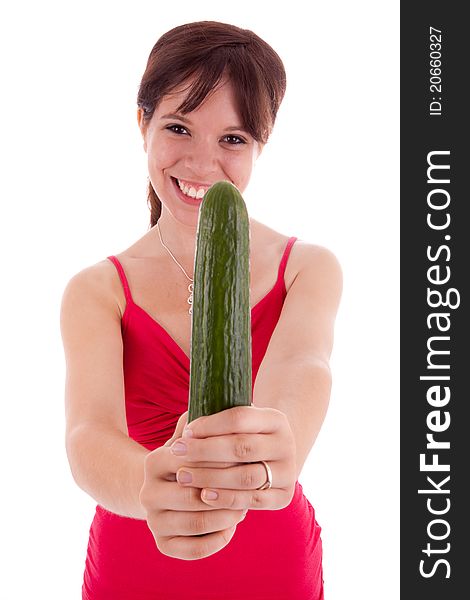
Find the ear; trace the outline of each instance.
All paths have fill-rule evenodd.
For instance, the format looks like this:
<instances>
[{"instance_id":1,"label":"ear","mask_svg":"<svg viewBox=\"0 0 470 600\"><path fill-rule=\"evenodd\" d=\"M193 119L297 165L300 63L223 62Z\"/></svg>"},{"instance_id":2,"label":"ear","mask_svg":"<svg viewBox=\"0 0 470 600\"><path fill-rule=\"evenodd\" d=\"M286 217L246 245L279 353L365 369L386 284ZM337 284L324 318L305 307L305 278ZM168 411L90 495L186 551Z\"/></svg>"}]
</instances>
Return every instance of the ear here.
<instances>
[{"instance_id":1,"label":"ear","mask_svg":"<svg viewBox=\"0 0 470 600\"><path fill-rule=\"evenodd\" d=\"M142 108L138 106L137 113L137 117L138 125L142 135L144 142L143 147L145 152L147 152L147 139L146 141L147 126L144 120L144 113Z\"/></svg>"}]
</instances>

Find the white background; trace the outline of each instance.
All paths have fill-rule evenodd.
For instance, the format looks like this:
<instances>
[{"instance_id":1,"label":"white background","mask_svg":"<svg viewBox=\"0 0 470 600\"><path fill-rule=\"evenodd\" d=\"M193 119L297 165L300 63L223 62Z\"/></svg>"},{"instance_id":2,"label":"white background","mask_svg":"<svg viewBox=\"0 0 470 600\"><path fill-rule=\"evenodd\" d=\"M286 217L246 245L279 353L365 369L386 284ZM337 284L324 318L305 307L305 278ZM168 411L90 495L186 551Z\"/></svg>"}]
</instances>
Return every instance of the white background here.
<instances>
[{"instance_id":1,"label":"white background","mask_svg":"<svg viewBox=\"0 0 470 600\"><path fill-rule=\"evenodd\" d=\"M277 50L286 65L288 88L273 135L258 163L245 198L252 215L280 232L326 246L336 254L344 271L344 292L338 316L332 364L334 385L327 419L299 479L323 529L325 600L395 600L399 595L399 398L398 391L399 249L399 3L367 0L326 2L181 1L175 2L56 2L50 1L18 3L0 13L1 99L1 209L2 421L1 449L2 579L0 595L7 600L34 598L80 600L88 531L96 503L73 483L65 453L63 396L65 368L59 325L60 300L66 283L76 272L128 247L148 230L149 215L146 203L146 158L136 120L136 93L150 50L159 36L173 26L196 20L219 20L254 30Z\"/></svg>"}]
</instances>

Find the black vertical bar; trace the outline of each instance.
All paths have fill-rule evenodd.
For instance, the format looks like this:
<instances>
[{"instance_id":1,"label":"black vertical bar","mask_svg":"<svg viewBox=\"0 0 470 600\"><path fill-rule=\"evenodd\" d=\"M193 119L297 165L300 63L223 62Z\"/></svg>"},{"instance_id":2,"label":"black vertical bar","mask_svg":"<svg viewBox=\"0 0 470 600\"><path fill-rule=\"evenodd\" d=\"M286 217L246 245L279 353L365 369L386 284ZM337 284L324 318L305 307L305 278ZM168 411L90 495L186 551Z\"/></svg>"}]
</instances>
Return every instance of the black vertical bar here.
<instances>
[{"instance_id":1,"label":"black vertical bar","mask_svg":"<svg viewBox=\"0 0 470 600\"><path fill-rule=\"evenodd\" d=\"M470 231L468 176L470 172L468 79L470 52L469 24L464 17L465 3L428 1L401 2L400 104L401 116L401 331L401 531L401 587L401 599L451 600L469 597L470 566L468 496L464 490L470 481L470 451L469 386L466 379L470 371L470 315L468 309L470 267L470 253L467 247Z\"/></svg>"}]
</instances>

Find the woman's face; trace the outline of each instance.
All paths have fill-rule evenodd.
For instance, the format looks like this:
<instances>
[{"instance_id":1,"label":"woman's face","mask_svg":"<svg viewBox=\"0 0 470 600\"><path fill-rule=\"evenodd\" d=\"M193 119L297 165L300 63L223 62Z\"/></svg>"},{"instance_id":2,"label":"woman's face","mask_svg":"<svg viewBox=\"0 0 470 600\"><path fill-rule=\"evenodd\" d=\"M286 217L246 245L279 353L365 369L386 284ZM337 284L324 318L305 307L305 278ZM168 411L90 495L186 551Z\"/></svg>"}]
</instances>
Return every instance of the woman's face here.
<instances>
[{"instance_id":1,"label":"woman's face","mask_svg":"<svg viewBox=\"0 0 470 600\"><path fill-rule=\"evenodd\" d=\"M250 179L253 166L261 150L261 145L244 129L235 101L232 85L229 80L225 80L222 84L209 94L198 108L184 115L177 113L177 109L188 93L182 87L171 94L164 96L147 125L143 122L141 108L138 112L138 121L144 140L144 148L147 153L149 175L152 185L165 208L181 223L196 227L202 196L212 184L220 180L229 180L243 193Z\"/></svg>"}]
</instances>

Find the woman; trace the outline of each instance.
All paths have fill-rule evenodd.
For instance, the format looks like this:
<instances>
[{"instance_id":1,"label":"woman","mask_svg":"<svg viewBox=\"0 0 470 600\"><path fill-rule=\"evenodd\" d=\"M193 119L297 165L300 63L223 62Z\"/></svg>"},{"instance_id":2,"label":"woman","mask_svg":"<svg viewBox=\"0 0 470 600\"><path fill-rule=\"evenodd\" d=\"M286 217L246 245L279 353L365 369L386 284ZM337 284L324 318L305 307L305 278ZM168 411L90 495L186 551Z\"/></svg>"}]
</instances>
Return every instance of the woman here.
<instances>
[{"instance_id":1,"label":"woman","mask_svg":"<svg viewBox=\"0 0 470 600\"><path fill-rule=\"evenodd\" d=\"M331 383L328 362L332 347L334 322L341 292L341 269L329 250L286 236L250 218L250 290L252 331L253 405L234 408L187 423L192 285L197 221L204 193L213 182L229 179L243 194L256 161L268 139L286 88L282 61L270 46L252 32L218 22L198 22L177 27L163 35L153 47L139 88L137 117L148 162L151 221L149 231L129 248L78 273L68 282L62 300L61 326L67 365L66 396L66 450L76 483L98 502L90 532L82 596L88 600L205 599L274 599L317 600L323 597L321 533L312 508L297 479L326 415Z\"/></svg>"}]
</instances>

